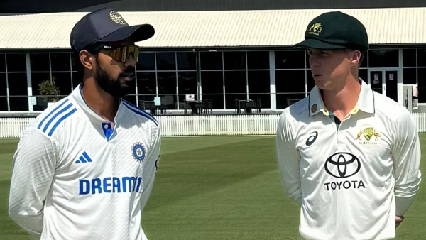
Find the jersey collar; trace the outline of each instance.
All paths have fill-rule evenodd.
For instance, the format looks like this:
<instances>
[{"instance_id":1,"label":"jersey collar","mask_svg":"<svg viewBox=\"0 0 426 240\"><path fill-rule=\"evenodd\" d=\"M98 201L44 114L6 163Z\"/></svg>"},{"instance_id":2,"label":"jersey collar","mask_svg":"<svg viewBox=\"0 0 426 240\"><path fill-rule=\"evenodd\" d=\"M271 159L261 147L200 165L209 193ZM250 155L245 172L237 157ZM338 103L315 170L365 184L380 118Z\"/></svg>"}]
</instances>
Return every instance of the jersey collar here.
<instances>
[{"instance_id":1,"label":"jersey collar","mask_svg":"<svg viewBox=\"0 0 426 240\"><path fill-rule=\"evenodd\" d=\"M369 113L374 113L375 111L374 100L374 96L373 91L369 85L362 80L360 80L361 84L361 90L359 98L356 106L351 112L351 114L355 114L359 110ZM309 99L309 112L310 116L315 115L320 112L324 113L324 115L328 116L328 111L325 107L321 97L320 90L315 86L310 92L308 99Z\"/></svg>"},{"instance_id":2,"label":"jersey collar","mask_svg":"<svg viewBox=\"0 0 426 240\"><path fill-rule=\"evenodd\" d=\"M71 96L78 104L90 118L91 119L95 121L105 122L106 120L104 119L90 108L84 99L82 92L82 87L80 83L73 91L71 94ZM121 107L122 102L120 102L119 110ZM121 111L118 111L117 114L116 119L118 115L118 113Z\"/></svg>"}]
</instances>

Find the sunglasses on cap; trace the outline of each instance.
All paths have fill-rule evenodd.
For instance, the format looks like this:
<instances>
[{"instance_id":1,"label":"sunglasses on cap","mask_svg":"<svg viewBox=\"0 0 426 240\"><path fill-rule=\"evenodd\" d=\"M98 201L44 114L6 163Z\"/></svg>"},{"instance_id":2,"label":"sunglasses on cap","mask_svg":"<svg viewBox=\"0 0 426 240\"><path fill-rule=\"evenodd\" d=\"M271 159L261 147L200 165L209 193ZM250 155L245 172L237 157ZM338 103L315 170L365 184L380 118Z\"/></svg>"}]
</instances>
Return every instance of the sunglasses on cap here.
<instances>
[{"instance_id":1,"label":"sunglasses on cap","mask_svg":"<svg viewBox=\"0 0 426 240\"><path fill-rule=\"evenodd\" d=\"M113 59L120 62L126 62L129 57L132 56L132 57L137 63L138 59L139 51L139 47L136 45L113 46L108 46L104 45L102 49L106 50L110 50L106 54L108 55Z\"/></svg>"}]
</instances>

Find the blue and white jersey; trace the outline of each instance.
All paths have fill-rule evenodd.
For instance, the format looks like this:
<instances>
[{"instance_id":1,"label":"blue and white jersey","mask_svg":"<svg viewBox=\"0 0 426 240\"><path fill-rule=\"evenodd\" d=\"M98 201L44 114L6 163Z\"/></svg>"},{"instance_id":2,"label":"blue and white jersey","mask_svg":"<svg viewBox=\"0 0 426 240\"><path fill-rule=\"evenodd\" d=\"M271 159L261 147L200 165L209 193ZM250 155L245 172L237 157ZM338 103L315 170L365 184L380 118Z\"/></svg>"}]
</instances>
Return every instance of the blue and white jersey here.
<instances>
[{"instance_id":1,"label":"blue and white jersey","mask_svg":"<svg viewBox=\"0 0 426 240\"><path fill-rule=\"evenodd\" d=\"M113 126L88 107L82 96L80 85L70 95L47 109L28 127L21 138L13 159L13 172L11 182L9 209L10 216L22 227L42 240L64 240L111 239L142 240L147 239L141 227L141 214L152 189L160 153L160 134L157 120L139 108L123 100L120 104Z\"/></svg>"}]
</instances>

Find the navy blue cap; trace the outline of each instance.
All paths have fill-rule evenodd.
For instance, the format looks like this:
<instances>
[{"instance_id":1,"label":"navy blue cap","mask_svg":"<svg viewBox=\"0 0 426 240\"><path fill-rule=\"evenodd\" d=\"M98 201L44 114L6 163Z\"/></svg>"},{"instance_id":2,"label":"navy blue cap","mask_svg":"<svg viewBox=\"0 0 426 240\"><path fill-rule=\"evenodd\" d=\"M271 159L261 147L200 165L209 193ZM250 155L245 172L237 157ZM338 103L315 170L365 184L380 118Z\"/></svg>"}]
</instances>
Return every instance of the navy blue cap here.
<instances>
[{"instance_id":1,"label":"navy blue cap","mask_svg":"<svg viewBox=\"0 0 426 240\"><path fill-rule=\"evenodd\" d=\"M99 44L120 41L129 38L133 41L136 42L148 39L154 35L155 31L152 25L148 24L144 24L132 26L129 25L120 14L113 9L109 8L104 8L87 14L78 21L73 28L70 35L70 43L71 47L75 52L79 52L82 50L89 50L94 46Z\"/></svg>"}]
</instances>

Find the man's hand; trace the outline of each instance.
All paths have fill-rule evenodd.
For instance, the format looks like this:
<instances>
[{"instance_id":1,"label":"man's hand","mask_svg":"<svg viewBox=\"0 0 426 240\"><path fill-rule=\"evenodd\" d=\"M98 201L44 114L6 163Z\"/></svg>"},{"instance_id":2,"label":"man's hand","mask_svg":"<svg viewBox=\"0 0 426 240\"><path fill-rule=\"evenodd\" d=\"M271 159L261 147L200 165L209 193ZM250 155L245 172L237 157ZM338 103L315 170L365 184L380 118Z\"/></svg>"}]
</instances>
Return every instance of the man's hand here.
<instances>
[{"instance_id":1,"label":"man's hand","mask_svg":"<svg viewBox=\"0 0 426 240\"><path fill-rule=\"evenodd\" d=\"M403 216L396 216L395 219L395 228L397 228L400 224L401 223L403 222L404 218Z\"/></svg>"}]
</instances>

